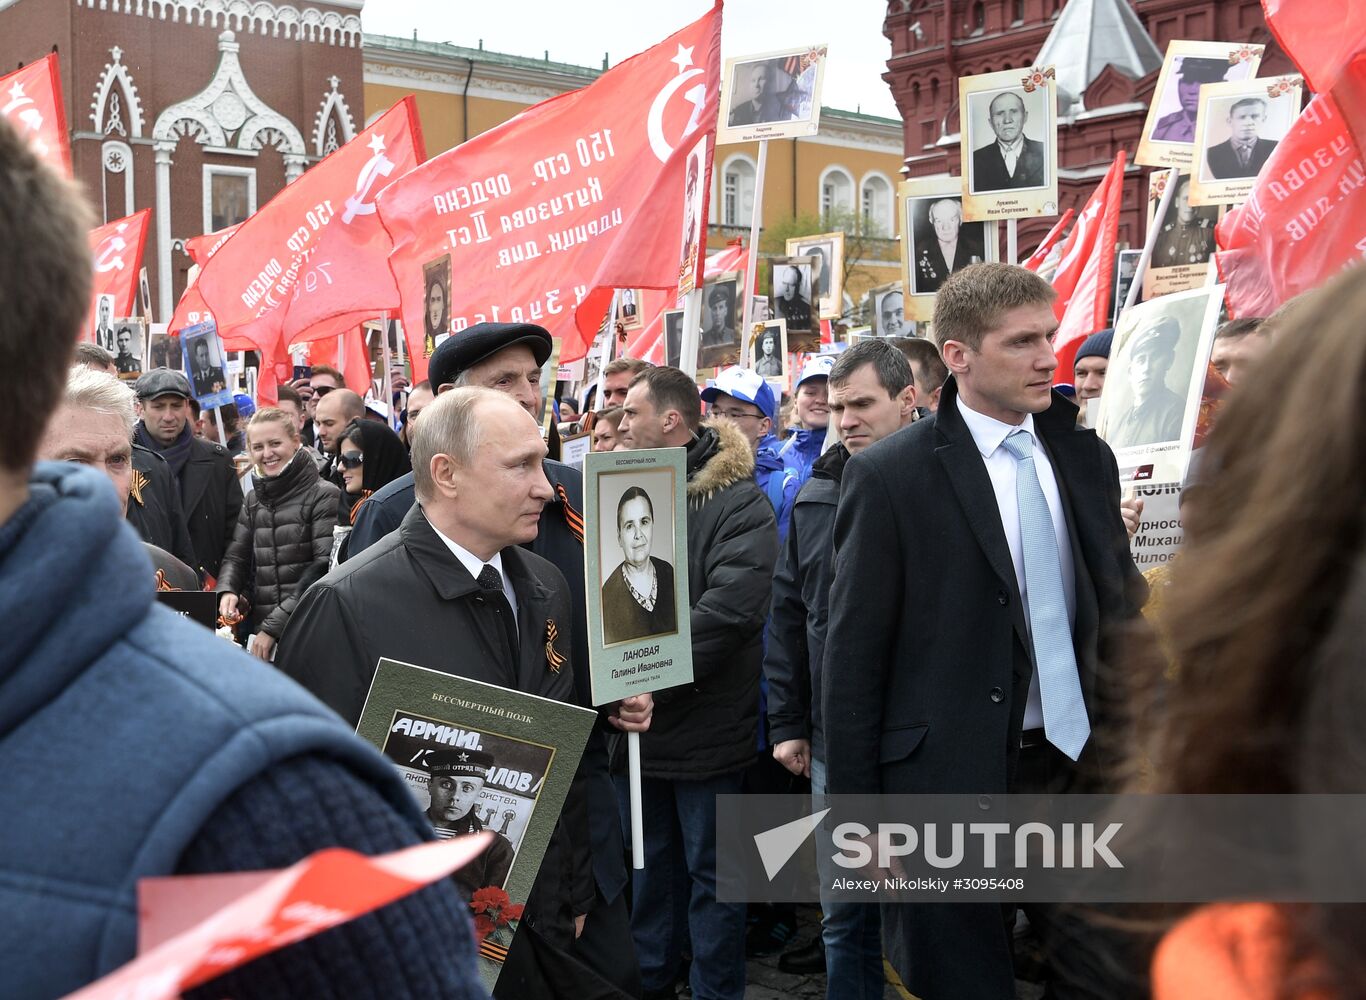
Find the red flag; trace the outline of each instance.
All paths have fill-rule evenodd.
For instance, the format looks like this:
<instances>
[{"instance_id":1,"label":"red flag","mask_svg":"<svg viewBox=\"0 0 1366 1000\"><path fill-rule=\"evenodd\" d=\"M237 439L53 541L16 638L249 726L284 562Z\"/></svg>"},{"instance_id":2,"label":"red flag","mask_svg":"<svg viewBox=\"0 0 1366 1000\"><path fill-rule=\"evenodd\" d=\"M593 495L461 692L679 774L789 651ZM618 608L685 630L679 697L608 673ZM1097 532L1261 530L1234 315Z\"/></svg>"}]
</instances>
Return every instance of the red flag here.
<instances>
[{"instance_id":1,"label":"red flag","mask_svg":"<svg viewBox=\"0 0 1366 1000\"><path fill-rule=\"evenodd\" d=\"M1075 214L1074 210L1069 208L1041 242L1028 259L1020 265L1026 269L1037 273L1061 238Z\"/></svg>"},{"instance_id":2,"label":"red flag","mask_svg":"<svg viewBox=\"0 0 1366 1000\"><path fill-rule=\"evenodd\" d=\"M1361 149L1332 95L1318 95L1311 101L1264 165L1245 203L1227 214L1215 230L1220 251L1216 256L1230 317L1267 316L1283 302L1322 283L1341 269L1366 255L1366 170Z\"/></svg>"},{"instance_id":3,"label":"red flag","mask_svg":"<svg viewBox=\"0 0 1366 1000\"><path fill-rule=\"evenodd\" d=\"M637 303L643 323L639 330L628 332L628 340L621 356L643 359L660 366L666 363L663 329L663 313L677 305L677 291L645 290ZM730 273L746 273L749 255L746 248L738 242L704 258L704 280L711 280ZM737 314L742 314L742 303L736 303Z\"/></svg>"},{"instance_id":4,"label":"red flag","mask_svg":"<svg viewBox=\"0 0 1366 1000\"><path fill-rule=\"evenodd\" d=\"M91 231L89 239L93 258L94 271L90 312L83 339L95 341L107 349L113 350L112 330L107 327L108 320L131 316L133 312L151 209L144 209L131 216L110 222ZM108 298L108 304L102 308L101 299Z\"/></svg>"},{"instance_id":5,"label":"red flag","mask_svg":"<svg viewBox=\"0 0 1366 1000\"><path fill-rule=\"evenodd\" d=\"M373 375L365 345L364 328L358 325L341 335L312 340L309 345L309 364L314 365L329 365L342 371L346 387L364 397L372 387Z\"/></svg>"},{"instance_id":6,"label":"red flag","mask_svg":"<svg viewBox=\"0 0 1366 1000\"><path fill-rule=\"evenodd\" d=\"M282 333L286 343L293 343L327 336L336 324L324 322L344 318L351 327L384 311L396 311L400 305L399 292L386 262L392 246L375 210L374 199L384 187L411 171L426 159L415 100L411 95L400 102L385 117L390 120L385 129L375 131L367 146L372 152L359 173L349 181L354 189L334 221L327 226L308 265L325 279L311 284L304 280L286 307Z\"/></svg>"},{"instance_id":7,"label":"red flag","mask_svg":"<svg viewBox=\"0 0 1366 1000\"><path fill-rule=\"evenodd\" d=\"M57 53L52 54L0 78L0 112L20 136L24 138L38 156L67 178L73 177L69 139L64 114Z\"/></svg>"},{"instance_id":8,"label":"red flag","mask_svg":"<svg viewBox=\"0 0 1366 1000\"><path fill-rule=\"evenodd\" d=\"M1052 283L1059 294L1053 308L1061 323L1053 345L1059 361L1054 383L1066 383L1072 381L1072 361L1082 341L1094 332L1107 326L1110 285L1113 280L1115 246L1118 236L1118 221L1122 200L1126 153L1120 151L1102 181L1086 204L1062 250L1060 263Z\"/></svg>"},{"instance_id":9,"label":"red flag","mask_svg":"<svg viewBox=\"0 0 1366 1000\"><path fill-rule=\"evenodd\" d=\"M390 263L398 285L415 381L425 377L426 355L437 338L482 321L535 322L562 339L561 361L583 358L610 301L610 289L598 298L597 316L575 318L575 310L596 286L677 289L685 242L696 252L699 240L684 241L682 219L688 163L700 141L707 142L695 188L692 217L704 226L718 95L721 6L719 1L708 14L655 46L609 70L588 87L549 100L435 158L389 186L377 199L381 220L394 242ZM443 309L440 292L449 292L448 308Z\"/></svg>"},{"instance_id":10,"label":"red flag","mask_svg":"<svg viewBox=\"0 0 1366 1000\"><path fill-rule=\"evenodd\" d=\"M203 266L226 242L242 224L237 224L216 232L186 239L186 250L195 263L188 284L178 303L168 324L168 332L174 335L188 326L214 318L197 289L199 273ZM227 350L250 350L255 346L249 342L239 342L232 338L225 338L224 345Z\"/></svg>"},{"instance_id":11,"label":"red flag","mask_svg":"<svg viewBox=\"0 0 1366 1000\"><path fill-rule=\"evenodd\" d=\"M1301 71L1311 90L1319 94L1326 94L1334 87L1343 68L1366 48L1366 5L1356 1L1328 6L1304 0L1261 0L1267 23L1281 47Z\"/></svg>"},{"instance_id":12,"label":"red flag","mask_svg":"<svg viewBox=\"0 0 1366 1000\"><path fill-rule=\"evenodd\" d=\"M363 215L373 210L376 181L384 175L374 164L388 156L411 157L410 101L405 100L383 114L376 122L287 187L240 225L240 229L213 254L200 273L197 288L227 343L241 337L261 350L264 364L275 364L277 380L289 377L288 353L281 335L287 305L297 295L337 287L330 268L320 267L316 256L323 232L336 217Z\"/></svg>"}]
</instances>

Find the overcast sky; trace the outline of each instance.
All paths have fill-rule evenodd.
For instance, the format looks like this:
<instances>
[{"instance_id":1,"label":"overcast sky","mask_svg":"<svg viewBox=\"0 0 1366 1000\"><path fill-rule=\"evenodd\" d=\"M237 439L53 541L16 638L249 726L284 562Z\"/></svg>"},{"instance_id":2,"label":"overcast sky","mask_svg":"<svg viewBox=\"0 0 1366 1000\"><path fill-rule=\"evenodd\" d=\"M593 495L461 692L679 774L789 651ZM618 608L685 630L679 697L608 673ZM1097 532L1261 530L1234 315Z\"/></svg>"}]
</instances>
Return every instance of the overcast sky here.
<instances>
[{"instance_id":1,"label":"overcast sky","mask_svg":"<svg viewBox=\"0 0 1366 1000\"><path fill-rule=\"evenodd\" d=\"M370 0L362 10L362 24L367 32L412 38L414 28L420 40L477 47L481 38L490 51L542 58L548 48L551 60L600 68L605 51L614 65L657 42L708 11L711 0L524 0L502 3L465 0ZM835 108L899 118L886 83L881 78L891 46L880 31L887 7L885 0L730 0L723 9L722 58L812 44L829 44L822 103Z\"/></svg>"}]
</instances>

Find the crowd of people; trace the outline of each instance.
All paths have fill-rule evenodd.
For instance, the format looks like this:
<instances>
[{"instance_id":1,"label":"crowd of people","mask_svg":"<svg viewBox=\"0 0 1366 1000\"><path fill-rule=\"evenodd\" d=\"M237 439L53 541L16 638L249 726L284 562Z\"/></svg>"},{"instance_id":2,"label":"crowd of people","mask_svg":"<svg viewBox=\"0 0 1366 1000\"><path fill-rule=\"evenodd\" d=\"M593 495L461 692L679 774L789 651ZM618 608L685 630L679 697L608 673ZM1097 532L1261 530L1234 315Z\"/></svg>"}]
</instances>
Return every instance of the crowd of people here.
<instances>
[{"instance_id":1,"label":"crowd of people","mask_svg":"<svg viewBox=\"0 0 1366 1000\"><path fill-rule=\"evenodd\" d=\"M1163 913L1172 928L1157 948L1052 905L823 902L820 935L799 940L793 910L718 899L717 796L744 793L1070 793L1134 789L1209 792L1356 792L1364 581L1366 343L1357 327L1366 299L1359 273L1346 274L1262 322L1240 320L1219 329L1211 365L1227 392L1186 505L1187 545L1161 581L1162 613L1145 618L1150 588L1129 553L1143 503L1123 496L1112 450L1087 424L1105 380L1112 331L1096 331L1076 354L1071 397L1055 389L1053 288L1015 265L981 262L952 273L937 291L933 339L872 339L805 361L785 398L761 372L732 366L703 387L681 369L621 357L604 367L593 404L559 411L590 434L594 451L684 448L692 683L602 705L498 983L498 996L743 998L747 956L780 951L784 970L826 973L829 998L882 997L885 959L915 997L995 1000L1014 996L1019 941L1037 948L1049 997L1216 996L1219 982L1246 983L1245 996L1363 996L1360 907L1239 903ZM381 657L590 708L582 474L551 457L540 419L551 335L535 324L479 324L434 347L427 381L410 388L399 431L326 365L280 390L276 406L237 405L240 433L201 433L186 373L153 368L128 385L107 349L77 342L90 294L89 218L81 197L0 126L0 243L27 249L0 262L0 415L0 596L10 624L0 641L0 758L9 820L0 835L0 940L7 996L61 996L135 956L140 877L282 868L325 846L376 853L483 828L458 784L481 784L482 759L434 754L426 812L387 760L353 734ZM466 895L482 878L448 880L228 973L190 996L482 996ZM654 515L648 497L624 496L616 515L623 548L622 587L659 586L648 548L626 538ZM210 590L242 650L156 604L156 590ZM645 866L629 870L625 733L640 733ZM69 804L97 800L105 807L98 823ZM78 765L55 740L79 732Z\"/></svg>"}]
</instances>

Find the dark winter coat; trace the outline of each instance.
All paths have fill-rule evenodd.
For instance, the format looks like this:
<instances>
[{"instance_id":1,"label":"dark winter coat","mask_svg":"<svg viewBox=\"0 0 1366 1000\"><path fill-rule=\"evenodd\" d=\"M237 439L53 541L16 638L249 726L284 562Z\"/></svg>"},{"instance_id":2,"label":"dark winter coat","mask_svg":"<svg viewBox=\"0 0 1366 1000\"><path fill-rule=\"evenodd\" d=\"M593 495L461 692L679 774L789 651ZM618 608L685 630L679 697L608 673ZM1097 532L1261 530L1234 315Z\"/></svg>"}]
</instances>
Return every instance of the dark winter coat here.
<instances>
[{"instance_id":1,"label":"dark winter coat","mask_svg":"<svg viewBox=\"0 0 1366 1000\"><path fill-rule=\"evenodd\" d=\"M705 423L687 450L687 523L690 614L694 679L691 684L656 692L651 728L641 736L643 774L648 777L700 780L742 770L753 761L756 743L762 651L761 636L770 601L773 570L779 551L774 509L754 480L754 453L751 444L730 421L720 420Z\"/></svg>"},{"instance_id":2,"label":"dark winter coat","mask_svg":"<svg viewBox=\"0 0 1366 1000\"><path fill-rule=\"evenodd\" d=\"M160 454L135 443L132 454L134 485L125 517L144 541L167 552L192 568L196 560L178 489L168 463Z\"/></svg>"},{"instance_id":3,"label":"dark winter coat","mask_svg":"<svg viewBox=\"0 0 1366 1000\"><path fill-rule=\"evenodd\" d=\"M276 477L258 477L242 508L237 527L223 560L216 591L246 595L251 602L249 628L279 639L299 597L299 581L314 564L328 565L340 492L335 486L320 479L315 462L301 448Z\"/></svg>"}]
</instances>

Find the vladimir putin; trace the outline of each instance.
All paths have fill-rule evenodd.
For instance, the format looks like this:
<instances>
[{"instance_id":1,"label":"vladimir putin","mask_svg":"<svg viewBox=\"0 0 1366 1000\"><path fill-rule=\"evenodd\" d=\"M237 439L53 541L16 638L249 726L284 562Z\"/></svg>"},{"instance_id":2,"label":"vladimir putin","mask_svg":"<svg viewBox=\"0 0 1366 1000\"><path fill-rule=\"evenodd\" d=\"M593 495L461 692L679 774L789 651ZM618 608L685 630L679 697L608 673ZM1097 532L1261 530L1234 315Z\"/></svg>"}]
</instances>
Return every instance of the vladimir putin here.
<instances>
[{"instance_id":1,"label":"vladimir putin","mask_svg":"<svg viewBox=\"0 0 1366 1000\"><path fill-rule=\"evenodd\" d=\"M972 263L981 262L984 258L982 227L976 223L963 228L961 204L959 199L945 198L932 202L928 214L929 229L922 227L916 234L917 253L914 274L913 294L930 294L936 292L950 274Z\"/></svg>"},{"instance_id":2,"label":"vladimir putin","mask_svg":"<svg viewBox=\"0 0 1366 1000\"><path fill-rule=\"evenodd\" d=\"M997 95L989 103L989 122L994 135L994 141L973 151L973 192L986 192L1039 187L1045 184L1045 158L1043 142L1028 138L1023 132L1029 116L1023 98L1018 92L1008 91Z\"/></svg>"},{"instance_id":3,"label":"vladimir putin","mask_svg":"<svg viewBox=\"0 0 1366 1000\"><path fill-rule=\"evenodd\" d=\"M1230 138L1206 150L1206 160L1209 173L1215 178L1221 180L1256 177L1277 145L1276 141L1260 138L1260 131L1266 122L1269 108L1267 100L1259 97L1246 97L1233 102L1227 116Z\"/></svg>"},{"instance_id":4,"label":"vladimir putin","mask_svg":"<svg viewBox=\"0 0 1366 1000\"><path fill-rule=\"evenodd\" d=\"M1134 336L1129 362L1129 385L1132 395L1131 405L1114 420L1106 436L1111 447L1116 449L1174 441L1180 438L1185 402L1167 386L1167 377L1175 360L1181 332L1179 323L1172 317L1164 315Z\"/></svg>"}]
</instances>

